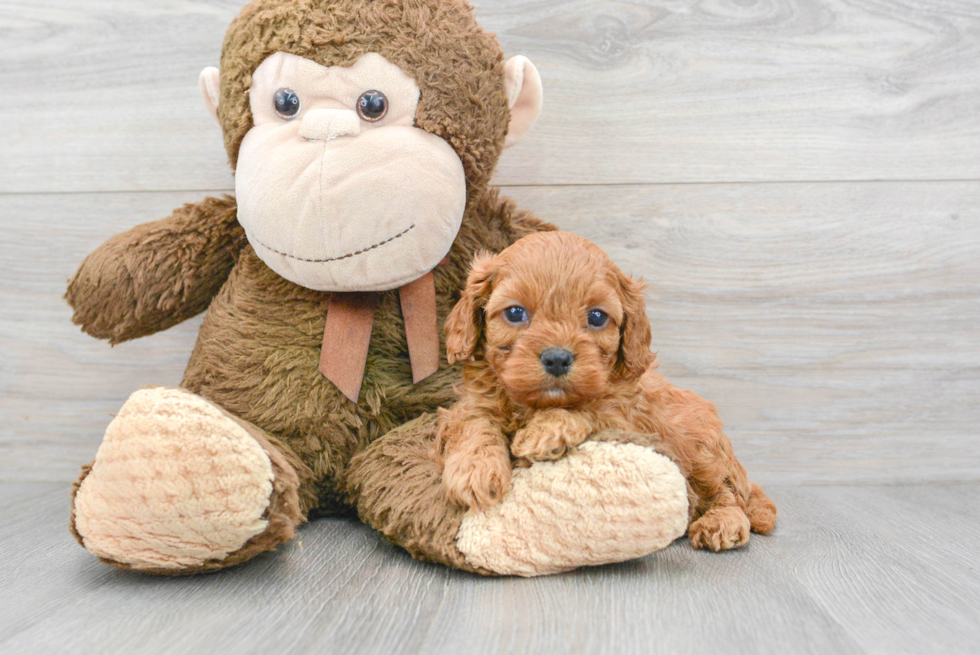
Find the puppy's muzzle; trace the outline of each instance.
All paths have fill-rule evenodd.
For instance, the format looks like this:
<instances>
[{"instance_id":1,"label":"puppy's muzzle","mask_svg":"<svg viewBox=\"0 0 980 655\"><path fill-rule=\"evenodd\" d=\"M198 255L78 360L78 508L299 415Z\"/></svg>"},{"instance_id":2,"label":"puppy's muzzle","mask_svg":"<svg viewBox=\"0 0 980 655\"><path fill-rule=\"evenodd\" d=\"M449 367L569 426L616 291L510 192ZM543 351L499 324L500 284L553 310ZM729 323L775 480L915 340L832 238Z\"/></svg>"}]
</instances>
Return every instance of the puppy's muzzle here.
<instances>
[{"instance_id":1,"label":"puppy's muzzle","mask_svg":"<svg viewBox=\"0 0 980 655\"><path fill-rule=\"evenodd\" d=\"M543 351L540 356L540 360L546 372L555 377L560 377L566 374L570 369L574 361L574 354L566 348L552 347Z\"/></svg>"}]
</instances>

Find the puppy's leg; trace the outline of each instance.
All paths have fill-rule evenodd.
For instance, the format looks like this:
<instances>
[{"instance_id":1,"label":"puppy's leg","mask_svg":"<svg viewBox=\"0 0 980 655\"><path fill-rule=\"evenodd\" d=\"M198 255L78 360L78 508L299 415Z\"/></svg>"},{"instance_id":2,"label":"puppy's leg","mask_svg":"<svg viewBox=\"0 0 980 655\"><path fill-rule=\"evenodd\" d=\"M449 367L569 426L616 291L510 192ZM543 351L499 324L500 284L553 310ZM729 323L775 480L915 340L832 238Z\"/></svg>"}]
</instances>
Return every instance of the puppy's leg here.
<instances>
[{"instance_id":1,"label":"puppy's leg","mask_svg":"<svg viewBox=\"0 0 980 655\"><path fill-rule=\"evenodd\" d=\"M697 520L692 523L689 529L689 537L694 548L709 548L716 552L740 547L749 541L749 530L761 534L768 534L776 525L776 506L765 494L758 484L750 482L751 490L747 500L742 504L735 491L716 497L714 504Z\"/></svg>"},{"instance_id":2,"label":"puppy's leg","mask_svg":"<svg viewBox=\"0 0 980 655\"><path fill-rule=\"evenodd\" d=\"M693 549L709 548L715 552L742 547L749 542L750 535L750 521L744 510L735 504L716 504L708 510L698 519L689 526L688 533Z\"/></svg>"},{"instance_id":3,"label":"puppy's leg","mask_svg":"<svg viewBox=\"0 0 980 655\"><path fill-rule=\"evenodd\" d=\"M653 429L660 432L688 473L690 483L700 501L688 531L693 548L709 548L716 551L738 548L748 543L753 523L750 518L749 502L753 488L742 466L735 457L730 440L723 432L715 407L692 392L674 387L657 375L650 375L646 380ZM761 492L751 511L761 531L775 521L775 506Z\"/></svg>"},{"instance_id":4,"label":"puppy's leg","mask_svg":"<svg viewBox=\"0 0 980 655\"><path fill-rule=\"evenodd\" d=\"M561 458L568 449L579 446L595 431L593 423L583 414L559 408L551 408L538 411L524 428L517 431L511 445L511 452L515 457L535 461L555 460Z\"/></svg>"},{"instance_id":5,"label":"puppy's leg","mask_svg":"<svg viewBox=\"0 0 980 655\"><path fill-rule=\"evenodd\" d=\"M444 458L444 464L442 481L449 497L456 504L477 509L485 509L499 502L510 487L511 465L506 436L488 419L478 416L467 416L464 411L454 408L442 414L438 437L440 453Z\"/></svg>"},{"instance_id":6,"label":"puppy's leg","mask_svg":"<svg viewBox=\"0 0 980 655\"><path fill-rule=\"evenodd\" d=\"M749 542L751 525L747 510L746 500L750 492L750 485L744 470L731 453L731 446L724 434L719 431L712 435L700 435L699 444L694 450L697 454L690 467L690 481L701 501L694 516L700 516L689 525L689 538L694 549L709 548L715 552L742 547Z\"/></svg>"},{"instance_id":7,"label":"puppy's leg","mask_svg":"<svg viewBox=\"0 0 980 655\"><path fill-rule=\"evenodd\" d=\"M777 512L775 504L766 496L760 485L753 482L751 485L751 491L746 504L746 513L750 521L752 531L761 534L767 534L772 531L776 524Z\"/></svg>"}]
</instances>

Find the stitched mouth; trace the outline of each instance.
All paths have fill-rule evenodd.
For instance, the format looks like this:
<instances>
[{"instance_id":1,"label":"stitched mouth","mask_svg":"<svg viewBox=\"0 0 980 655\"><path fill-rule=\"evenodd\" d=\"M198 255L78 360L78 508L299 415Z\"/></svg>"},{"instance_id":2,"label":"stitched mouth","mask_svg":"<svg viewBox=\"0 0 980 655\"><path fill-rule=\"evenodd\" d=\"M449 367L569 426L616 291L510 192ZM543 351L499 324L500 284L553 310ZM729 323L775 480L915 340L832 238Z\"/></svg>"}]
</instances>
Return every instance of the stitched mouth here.
<instances>
[{"instance_id":1,"label":"stitched mouth","mask_svg":"<svg viewBox=\"0 0 980 655\"><path fill-rule=\"evenodd\" d=\"M344 255L321 259L304 258L286 253L271 247L256 239L258 243L268 250L288 258L309 263L324 263L337 261L357 256L378 248L395 240L405 235L417 226L413 224L401 232L389 238L359 250L348 253Z\"/></svg>"}]
</instances>

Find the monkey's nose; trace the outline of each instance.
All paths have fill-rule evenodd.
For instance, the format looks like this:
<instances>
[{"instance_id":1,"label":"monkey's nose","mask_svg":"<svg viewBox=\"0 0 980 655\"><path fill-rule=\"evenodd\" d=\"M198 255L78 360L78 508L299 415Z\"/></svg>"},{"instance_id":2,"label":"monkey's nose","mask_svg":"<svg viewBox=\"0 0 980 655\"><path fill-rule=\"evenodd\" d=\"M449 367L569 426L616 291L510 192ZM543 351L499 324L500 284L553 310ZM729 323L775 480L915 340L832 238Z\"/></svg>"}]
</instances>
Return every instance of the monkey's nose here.
<instances>
[{"instance_id":1,"label":"monkey's nose","mask_svg":"<svg viewBox=\"0 0 980 655\"><path fill-rule=\"evenodd\" d=\"M557 377L565 375L569 370L574 360L574 356L572 352L565 348L553 347L543 351L540 356L540 360L545 370L551 375Z\"/></svg>"},{"instance_id":2,"label":"monkey's nose","mask_svg":"<svg viewBox=\"0 0 980 655\"><path fill-rule=\"evenodd\" d=\"M360 128L360 120L355 111L339 109L312 109L307 112L302 119L299 131L299 136L312 140L327 140L342 136L355 136L359 134Z\"/></svg>"}]
</instances>

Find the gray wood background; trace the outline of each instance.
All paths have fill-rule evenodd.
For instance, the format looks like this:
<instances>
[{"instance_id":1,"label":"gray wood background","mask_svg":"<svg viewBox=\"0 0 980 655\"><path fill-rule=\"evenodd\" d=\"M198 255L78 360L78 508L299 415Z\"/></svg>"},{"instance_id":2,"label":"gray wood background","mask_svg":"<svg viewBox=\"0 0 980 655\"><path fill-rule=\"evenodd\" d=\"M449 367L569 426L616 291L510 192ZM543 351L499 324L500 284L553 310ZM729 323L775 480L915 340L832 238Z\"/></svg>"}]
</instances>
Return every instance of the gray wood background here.
<instances>
[{"instance_id":1,"label":"gray wood background","mask_svg":"<svg viewBox=\"0 0 980 655\"><path fill-rule=\"evenodd\" d=\"M0 652L47 652L68 641L121 650L190 625L187 635L154 648L181 653L209 630L246 650L269 647L284 629L297 653L336 639L371 652L459 652L464 642L483 652L600 651L893 652L968 652L980 634L977 549L980 465L980 4L971 0L475 0L479 18L510 54L525 54L537 64L545 85L545 110L530 137L504 155L495 178L523 206L602 245L625 268L647 279L656 346L667 376L716 402L741 460L755 479L772 487L782 511L778 532L735 555L713 558L681 544L640 563L536 581L483 581L412 562L357 524L327 521L308 528L302 544L236 573L171 583L136 578L100 567L64 533L66 485L92 457L111 414L139 385L178 383L200 320L113 349L78 332L60 295L83 256L115 232L168 214L176 205L234 188L218 131L198 97L199 69L218 62L222 35L243 1L0 0L0 415L0 479L2 578ZM250 593L287 608L273 627L255 628L261 605ZM156 619L109 621L112 611L133 605ZM357 632L347 620L383 623L378 632ZM713 602L716 589L744 608ZM25 548L36 554L14 565Z\"/></svg>"}]
</instances>

